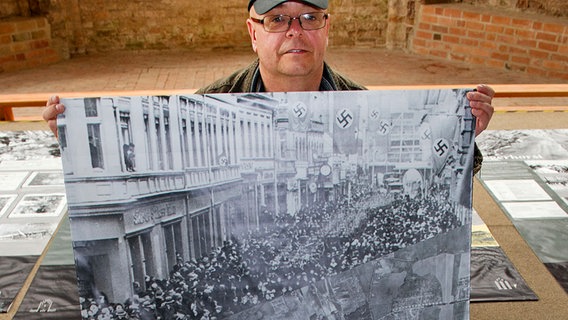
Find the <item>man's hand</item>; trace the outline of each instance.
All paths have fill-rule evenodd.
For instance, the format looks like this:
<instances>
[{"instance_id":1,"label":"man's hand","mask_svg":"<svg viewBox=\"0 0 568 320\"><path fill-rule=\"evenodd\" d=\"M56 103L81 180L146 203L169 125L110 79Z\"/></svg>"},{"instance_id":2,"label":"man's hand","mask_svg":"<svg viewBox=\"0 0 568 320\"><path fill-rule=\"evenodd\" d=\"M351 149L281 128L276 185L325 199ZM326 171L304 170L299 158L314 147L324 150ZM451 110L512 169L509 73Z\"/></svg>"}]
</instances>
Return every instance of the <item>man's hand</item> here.
<instances>
[{"instance_id":1,"label":"man's hand","mask_svg":"<svg viewBox=\"0 0 568 320\"><path fill-rule=\"evenodd\" d=\"M478 135L487 128L490 121L494 112L494 109L492 105L492 99L495 95L495 91L489 86L482 84L476 87L477 91L469 92L467 93L467 97L470 103L472 109L472 113L476 118L476 124L475 135Z\"/></svg>"},{"instance_id":2,"label":"man's hand","mask_svg":"<svg viewBox=\"0 0 568 320\"><path fill-rule=\"evenodd\" d=\"M44 120L46 121L48 125L51 130L57 138L57 115L58 115L64 112L65 108L63 104L60 104L60 100L58 96L51 96L48 100L46 104L46 108L44 110L42 115Z\"/></svg>"}]
</instances>

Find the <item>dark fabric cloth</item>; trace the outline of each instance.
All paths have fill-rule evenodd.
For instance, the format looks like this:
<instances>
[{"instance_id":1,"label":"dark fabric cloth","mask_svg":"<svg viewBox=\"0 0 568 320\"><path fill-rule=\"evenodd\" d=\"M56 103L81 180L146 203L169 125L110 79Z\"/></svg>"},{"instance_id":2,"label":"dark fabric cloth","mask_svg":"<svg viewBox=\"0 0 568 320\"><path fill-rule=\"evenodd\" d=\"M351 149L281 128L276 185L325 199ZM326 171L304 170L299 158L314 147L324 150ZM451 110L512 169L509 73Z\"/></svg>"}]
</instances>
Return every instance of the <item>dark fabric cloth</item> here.
<instances>
[{"instance_id":1,"label":"dark fabric cloth","mask_svg":"<svg viewBox=\"0 0 568 320\"><path fill-rule=\"evenodd\" d=\"M211 84L196 91L197 94L218 93L234 93L257 92L264 92L264 88L259 70L259 60L257 59L245 68L237 71L231 75L223 79L218 80ZM360 85L335 71L324 62L324 72L320 86L320 91L336 91L359 90L367 90L364 86Z\"/></svg>"},{"instance_id":2,"label":"dark fabric cloth","mask_svg":"<svg viewBox=\"0 0 568 320\"><path fill-rule=\"evenodd\" d=\"M14 299L21 289L25 281L39 257L34 255L28 255L24 256L0 256L0 313L4 313L7 312Z\"/></svg>"},{"instance_id":3,"label":"dark fabric cloth","mask_svg":"<svg viewBox=\"0 0 568 320\"><path fill-rule=\"evenodd\" d=\"M476 247L471 249L471 302L506 301L532 301L539 299L528 285L500 247Z\"/></svg>"},{"instance_id":4,"label":"dark fabric cloth","mask_svg":"<svg viewBox=\"0 0 568 320\"><path fill-rule=\"evenodd\" d=\"M259 69L259 60L257 59L245 68L237 71L225 78L216 81L211 84L196 91L196 94L229 93L265 92ZM340 91L367 90L367 88L353 81L332 69L328 64L324 62L324 71L320 85L319 91ZM475 143L474 152L474 158L473 171L474 175L481 169L483 158L482 154Z\"/></svg>"}]
</instances>

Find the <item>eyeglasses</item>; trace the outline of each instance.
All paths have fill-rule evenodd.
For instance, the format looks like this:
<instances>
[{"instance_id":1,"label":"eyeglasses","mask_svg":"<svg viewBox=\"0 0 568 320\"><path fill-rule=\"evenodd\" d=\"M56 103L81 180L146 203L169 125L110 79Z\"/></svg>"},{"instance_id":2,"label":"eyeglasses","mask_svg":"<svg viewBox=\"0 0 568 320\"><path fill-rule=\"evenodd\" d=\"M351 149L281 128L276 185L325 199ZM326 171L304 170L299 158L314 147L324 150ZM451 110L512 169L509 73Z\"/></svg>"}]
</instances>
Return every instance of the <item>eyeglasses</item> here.
<instances>
[{"instance_id":1,"label":"eyeglasses","mask_svg":"<svg viewBox=\"0 0 568 320\"><path fill-rule=\"evenodd\" d=\"M289 30L293 20L298 20L303 30L316 30L325 27L329 14L322 12L312 12L310 13L304 13L296 17L292 17L288 15L272 15L266 16L261 19L250 17L251 20L255 22L263 25L265 31L273 33L285 32Z\"/></svg>"}]
</instances>

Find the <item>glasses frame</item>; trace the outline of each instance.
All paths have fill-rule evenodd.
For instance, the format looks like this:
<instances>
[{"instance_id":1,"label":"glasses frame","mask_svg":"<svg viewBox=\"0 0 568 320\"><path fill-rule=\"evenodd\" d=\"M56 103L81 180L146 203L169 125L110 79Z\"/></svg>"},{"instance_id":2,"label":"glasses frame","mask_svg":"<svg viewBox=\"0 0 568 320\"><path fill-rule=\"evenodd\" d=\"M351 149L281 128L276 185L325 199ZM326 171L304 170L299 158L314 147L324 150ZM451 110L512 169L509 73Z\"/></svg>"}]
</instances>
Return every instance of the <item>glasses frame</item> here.
<instances>
[{"instance_id":1,"label":"glasses frame","mask_svg":"<svg viewBox=\"0 0 568 320\"><path fill-rule=\"evenodd\" d=\"M323 12L307 12L299 15L295 17L288 15L282 14L274 15L270 15L266 16L261 19L256 18L252 17L249 17L252 21L257 23L262 24L265 31L271 33L278 33L287 32L290 28L292 24L293 20L298 20L301 28L306 31L319 30L325 27L327 23L329 17L329 13ZM287 17L291 19L288 22L288 26L286 30L278 31L271 31L267 29L266 25L264 20L273 17ZM308 15L309 14L323 14L322 18L324 19L324 23L321 27L314 29L305 29L300 18L304 15Z\"/></svg>"}]
</instances>

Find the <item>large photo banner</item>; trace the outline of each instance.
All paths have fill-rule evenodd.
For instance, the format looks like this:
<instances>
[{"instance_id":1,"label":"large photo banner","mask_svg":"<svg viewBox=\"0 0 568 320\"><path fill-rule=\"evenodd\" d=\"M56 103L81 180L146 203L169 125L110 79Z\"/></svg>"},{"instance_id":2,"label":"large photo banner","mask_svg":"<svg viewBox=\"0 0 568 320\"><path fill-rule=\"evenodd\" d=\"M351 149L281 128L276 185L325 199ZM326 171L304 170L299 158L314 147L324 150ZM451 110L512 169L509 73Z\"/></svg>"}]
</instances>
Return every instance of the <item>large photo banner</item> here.
<instances>
[{"instance_id":1,"label":"large photo banner","mask_svg":"<svg viewBox=\"0 0 568 320\"><path fill-rule=\"evenodd\" d=\"M217 94L201 95L90 97L63 100L67 111L57 120L82 318L104 316L119 319L129 316L144 319L357 319L469 319L471 215L474 121L463 89L436 90Z\"/></svg>"}]
</instances>

